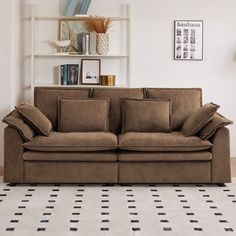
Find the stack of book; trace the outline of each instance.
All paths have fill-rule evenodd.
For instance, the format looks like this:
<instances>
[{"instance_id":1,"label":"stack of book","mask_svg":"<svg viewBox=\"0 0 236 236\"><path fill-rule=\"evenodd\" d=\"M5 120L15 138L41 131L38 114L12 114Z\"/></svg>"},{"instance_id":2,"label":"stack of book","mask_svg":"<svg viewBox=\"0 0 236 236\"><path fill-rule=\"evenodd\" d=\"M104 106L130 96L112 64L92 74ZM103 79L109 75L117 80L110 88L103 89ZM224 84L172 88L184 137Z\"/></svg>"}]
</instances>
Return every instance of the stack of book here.
<instances>
[{"instance_id":1,"label":"stack of book","mask_svg":"<svg viewBox=\"0 0 236 236\"><path fill-rule=\"evenodd\" d=\"M91 3L91 0L69 0L68 3L65 13L66 16L71 17L69 16L74 16L76 14L82 15L86 15L88 11L89 7Z\"/></svg>"},{"instance_id":2,"label":"stack of book","mask_svg":"<svg viewBox=\"0 0 236 236\"><path fill-rule=\"evenodd\" d=\"M79 81L79 64L64 64L59 66L59 84L64 85L78 85Z\"/></svg>"}]
</instances>

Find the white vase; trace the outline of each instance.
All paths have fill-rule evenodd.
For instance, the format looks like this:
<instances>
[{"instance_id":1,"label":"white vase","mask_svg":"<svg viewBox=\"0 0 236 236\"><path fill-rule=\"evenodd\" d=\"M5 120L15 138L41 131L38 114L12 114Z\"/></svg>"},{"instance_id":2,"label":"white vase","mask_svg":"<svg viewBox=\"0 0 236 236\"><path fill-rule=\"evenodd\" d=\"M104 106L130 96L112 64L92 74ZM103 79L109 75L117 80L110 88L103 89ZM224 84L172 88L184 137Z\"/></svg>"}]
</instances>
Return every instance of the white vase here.
<instances>
[{"instance_id":1,"label":"white vase","mask_svg":"<svg viewBox=\"0 0 236 236\"><path fill-rule=\"evenodd\" d=\"M108 53L109 49L109 34L107 33L97 33L97 53L101 55L104 55Z\"/></svg>"}]
</instances>

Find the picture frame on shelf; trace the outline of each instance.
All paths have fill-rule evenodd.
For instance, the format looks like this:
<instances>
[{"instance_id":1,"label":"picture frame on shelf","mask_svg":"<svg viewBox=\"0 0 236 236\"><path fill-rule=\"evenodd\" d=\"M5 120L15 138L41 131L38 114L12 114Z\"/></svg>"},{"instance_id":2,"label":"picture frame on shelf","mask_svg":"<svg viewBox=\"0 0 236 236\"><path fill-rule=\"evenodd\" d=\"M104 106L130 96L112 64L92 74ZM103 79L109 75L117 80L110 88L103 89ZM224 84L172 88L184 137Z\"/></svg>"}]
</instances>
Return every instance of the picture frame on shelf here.
<instances>
[{"instance_id":1,"label":"picture frame on shelf","mask_svg":"<svg viewBox=\"0 0 236 236\"><path fill-rule=\"evenodd\" d=\"M201 20L175 20L174 23L174 60L181 60L198 61L202 61L203 59L203 21Z\"/></svg>"},{"instance_id":2,"label":"picture frame on shelf","mask_svg":"<svg viewBox=\"0 0 236 236\"><path fill-rule=\"evenodd\" d=\"M70 44L67 51L69 52L67 53L82 53L82 47L81 42L82 44L80 37L77 36L80 35L80 34L89 32L89 29L87 23L86 25L86 20L74 19L60 19L59 21L59 25L58 38L60 41L69 40L70 40Z\"/></svg>"},{"instance_id":3,"label":"picture frame on shelf","mask_svg":"<svg viewBox=\"0 0 236 236\"><path fill-rule=\"evenodd\" d=\"M101 60L99 59L82 59L81 62L81 84L84 85L100 85L101 66Z\"/></svg>"}]
</instances>

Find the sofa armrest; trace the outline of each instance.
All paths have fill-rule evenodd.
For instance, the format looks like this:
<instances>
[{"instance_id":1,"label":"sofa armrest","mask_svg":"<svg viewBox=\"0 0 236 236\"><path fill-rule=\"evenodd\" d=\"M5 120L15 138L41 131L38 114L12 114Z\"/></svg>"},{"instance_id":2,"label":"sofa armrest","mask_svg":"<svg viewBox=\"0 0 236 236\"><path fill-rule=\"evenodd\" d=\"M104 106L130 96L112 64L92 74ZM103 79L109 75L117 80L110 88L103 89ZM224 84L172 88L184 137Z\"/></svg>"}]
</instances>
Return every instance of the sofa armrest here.
<instances>
[{"instance_id":1,"label":"sofa armrest","mask_svg":"<svg viewBox=\"0 0 236 236\"><path fill-rule=\"evenodd\" d=\"M4 182L15 183L22 183L24 174L23 173L23 165L24 167L23 158L23 154L24 150L23 145L24 141L23 139L16 129L8 126L4 129Z\"/></svg>"},{"instance_id":2,"label":"sofa armrest","mask_svg":"<svg viewBox=\"0 0 236 236\"><path fill-rule=\"evenodd\" d=\"M227 128L223 127L223 128L218 129L214 136L213 135L212 144L213 142L212 153L213 157L212 162L212 183L224 183L231 182L230 158L230 136L229 131Z\"/></svg>"}]
</instances>

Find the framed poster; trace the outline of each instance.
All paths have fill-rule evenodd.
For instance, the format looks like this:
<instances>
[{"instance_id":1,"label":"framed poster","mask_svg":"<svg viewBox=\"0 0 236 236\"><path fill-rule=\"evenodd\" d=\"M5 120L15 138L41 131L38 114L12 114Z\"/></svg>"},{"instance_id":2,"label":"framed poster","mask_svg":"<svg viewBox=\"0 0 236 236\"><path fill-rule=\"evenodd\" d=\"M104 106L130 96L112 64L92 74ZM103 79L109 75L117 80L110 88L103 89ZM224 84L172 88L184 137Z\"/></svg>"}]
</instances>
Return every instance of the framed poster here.
<instances>
[{"instance_id":1,"label":"framed poster","mask_svg":"<svg viewBox=\"0 0 236 236\"><path fill-rule=\"evenodd\" d=\"M85 32L89 32L88 26L85 21L83 21L75 19L62 19L60 20L59 21L59 28L58 39L61 41L66 40L70 40L70 44L68 50L68 52L77 52L77 53L82 51L81 40L81 39L79 36L80 34Z\"/></svg>"},{"instance_id":2,"label":"framed poster","mask_svg":"<svg viewBox=\"0 0 236 236\"><path fill-rule=\"evenodd\" d=\"M99 59L82 59L81 62L81 84L86 85L99 85L100 83L101 64L101 60Z\"/></svg>"},{"instance_id":3,"label":"framed poster","mask_svg":"<svg viewBox=\"0 0 236 236\"><path fill-rule=\"evenodd\" d=\"M174 59L177 60L203 60L203 21L197 20L175 20L174 23Z\"/></svg>"}]
</instances>

